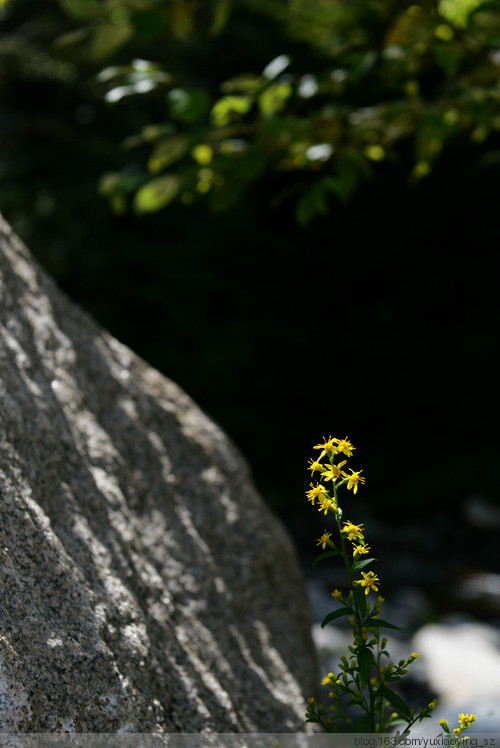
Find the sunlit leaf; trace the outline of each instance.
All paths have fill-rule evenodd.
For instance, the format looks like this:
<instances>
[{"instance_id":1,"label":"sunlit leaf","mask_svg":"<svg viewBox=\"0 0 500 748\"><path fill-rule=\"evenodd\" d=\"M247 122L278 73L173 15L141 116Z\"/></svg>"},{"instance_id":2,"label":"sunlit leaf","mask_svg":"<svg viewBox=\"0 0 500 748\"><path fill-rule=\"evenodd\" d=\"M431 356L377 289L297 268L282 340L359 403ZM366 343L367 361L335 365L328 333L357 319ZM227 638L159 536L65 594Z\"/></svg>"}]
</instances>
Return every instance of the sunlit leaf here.
<instances>
[{"instance_id":1,"label":"sunlit leaf","mask_svg":"<svg viewBox=\"0 0 500 748\"><path fill-rule=\"evenodd\" d=\"M288 67L290 63L290 59L288 55L282 54L273 59L264 69L263 72L264 77L272 80L276 78Z\"/></svg>"},{"instance_id":2,"label":"sunlit leaf","mask_svg":"<svg viewBox=\"0 0 500 748\"><path fill-rule=\"evenodd\" d=\"M279 83L268 86L258 97L258 104L261 114L265 117L269 117L277 113L283 109L288 99L292 93L292 88L289 84Z\"/></svg>"},{"instance_id":3,"label":"sunlit leaf","mask_svg":"<svg viewBox=\"0 0 500 748\"><path fill-rule=\"evenodd\" d=\"M440 0L438 7L439 13L450 22L459 27L465 27L467 24L468 18L471 13L485 1L483 0Z\"/></svg>"},{"instance_id":4,"label":"sunlit leaf","mask_svg":"<svg viewBox=\"0 0 500 748\"><path fill-rule=\"evenodd\" d=\"M212 120L217 127L222 127L230 123L234 114L240 115L248 112L252 106L253 100L250 96L226 96L218 100L213 107L211 113Z\"/></svg>"},{"instance_id":5,"label":"sunlit leaf","mask_svg":"<svg viewBox=\"0 0 500 748\"><path fill-rule=\"evenodd\" d=\"M152 180L139 189L134 198L133 204L134 210L138 213L145 213L156 212L170 203L178 195L180 188L180 178L174 175L166 175Z\"/></svg>"},{"instance_id":6,"label":"sunlit leaf","mask_svg":"<svg viewBox=\"0 0 500 748\"><path fill-rule=\"evenodd\" d=\"M148 162L148 169L154 173L156 173L173 163L177 161L185 155L189 148L190 142L189 138L182 136L173 136L159 142L154 148Z\"/></svg>"},{"instance_id":7,"label":"sunlit leaf","mask_svg":"<svg viewBox=\"0 0 500 748\"><path fill-rule=\"evenodd\" d=\"M124 45L133 35L133 28L128 22L124 21L119 23L102 23L97 26L94 31L90 46L90 52L91 56L94 60L99 61L111 55Z\"/></svg>"},{"instance_id":8,"label":"sunlit leaf","mask_svg":"<svg viewBox=\"0 0 500 748\"><path fill-rule=\"evenodd\" d=\"M256 76L244 75L240 75L226 81L221 85L221 89L224 94L241 93L254 94L261 88L262 84L261 80Z\"/></svg>"}]
</instances>

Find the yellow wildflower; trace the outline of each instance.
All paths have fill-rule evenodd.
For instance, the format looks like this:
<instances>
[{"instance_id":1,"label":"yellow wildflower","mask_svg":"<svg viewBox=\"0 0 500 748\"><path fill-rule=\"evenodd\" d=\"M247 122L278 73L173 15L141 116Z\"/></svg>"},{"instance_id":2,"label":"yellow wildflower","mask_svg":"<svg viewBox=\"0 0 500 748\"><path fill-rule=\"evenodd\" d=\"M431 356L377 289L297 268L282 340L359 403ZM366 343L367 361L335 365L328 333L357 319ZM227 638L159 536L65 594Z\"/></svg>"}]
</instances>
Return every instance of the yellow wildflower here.
<instances>
[{"instance_id":1,"label":"yellow wildflower","mask_svg":"<svg viewBox=\"0 0 500 748\"><path fill-rule=\"evenodd\" d=\"M376 586L380 581L377 575L370 571L369 573L361 572L363 578L362 580L358 580L354 583L365 588L365 594L368 595L371 588L376 592L378 591L378 587Z\"/></svg>"},{"instance_id":2,"label":"yellow wildflower","mask_svg":"<svg viewBox=\"0 0 500 748\"><path fill-rule=\"evenodd\" d=\"M355 525L349 521L345 521L344 526L341 531L348 534L348 540L352 542L354 538L357 538L363 540L364 538L362 529L364 525Z\"/></svg>"},{"instance_id":3,"label":"yellow wildflower","mask_svg":"<svg viewBox=\"0 0 500 748\"><path fill-rule=\"evenodd\" d=\"M308 470L311 470L311 476L315 471L319 471L321 472L324 470L325 466L318 460L311 459L309 460L310 466L309 464Z\"/></svg>"},{"instance_id":4,"label":"yellow wildflower","mask_svg":"<svg viewBox=\"0 0 500 748\"><path fill-rule=\"evenodd\" d=\"M353 558L357 558L359 555L363 555L368 553L370 551L370 547L365 545L358 545L354 547L353 552Z\"/></svg>"},{"instance_id":5,"label":"yellow wildflower","mask_svg":"<svg viewBox=\"0 0 500 748\"><path fill-rule=\"evenodd\" d=\"M458 715L459 721L459 726L462 730L463 729L470 726L477 718L475 715L471 714L464 714L462 713Z\"/></svg>"},{"instance_id":6,"label":"yellow wildflower","mask_svg":"<svg viewBox=\"0 0 500 748\"><path fill-rule=\"evenodd\" d=\"M313 506L316 498L319 500L327 494L325 487L318 483L314 487L313 483L310 483L311 489L308 491L306 491L306 495Z\"/></svg>"},{"instance_id":7,"label":"yellow wildflower","mask_svg":"<svg viewBox=\"0 0 500 748\"><path fill-rule=\"evenodd\" d=\"M442 727L448 732L449 732L449 728L446 720L444 719L440 719L439 721L438 719L438 724Z\"/></svg>"},{"instance_id":8,"label":"yellow wildflower","mask_svg":"<svg viewBox=\"0 0 500 748\"><path fill-rule=\"evenodd\" d=\"M453 733L456 735L460 734L461 731L459 727L455 728L454 727Z\"/></svg>"},{"instance_id":9,"label":"yellow wildflower","mask_svg":"<svg viewBox=\"0 0 500 748\"><path fill-rule=\"evenodd\" d=\"M329 673L328 675L324 677L322 681L322 685L328 685L334 677L333 673Z\"/></svg>"},{"instance_id":10,"label":"yellow wildflower","mask_svg":"<svg viewBox=\"0 0 500 748\"><path fill-rule=\"evenodd\" d=\"M338 442L338 439L332 438L330 435L327 441L324 436L323 439L324 443L317 445L312 448L317 449L321 449L322 451L319 458L320 459L325 455L336 454L336 450L337 448L334 442Z\"/></svg>"},{"instance_id":11,"label":"yellow wildflower","mask_svg":"<svg viewBox=\"0 0 500 748\"><path fill-rule=\"evenodd\" d=\"M336 588L333 592L331 592L332 597L333 597L336 599L340 600L342 599L342 595L341 591Z\"/></svg>"},{"instance_id":12,"label":"yellow wildflower","mask_svg":"<svg viewBox=\"0 0 500 748\"><path fill-rule=\"evenodd\" d=\"M336 452L338 454L343 453L348 457L352 457L352 452L355 448L350 442L347 437L344 439L336 439L337 443Z\"/></svg>"},{"instance_id":13,"label":"yellow wildflower","mask_svg":"<svg viewBox=\"0 0 500 748\"><path fill-rule=\"evenodd\" d=\"M360 476L361 470L357 472L353 471L351 467L351 475L344 474L347 479L348 477L347 489L353 489L354 494L356 494L358 489L358 483L364 484L365 478Z\"/></svg>"},{"instance_id":14,"label":"yellow wildflower","mask_svg":"<svg viewBox=\"0 0 500 748\"><path fill-rule=\"evenodd\" d=\"M318 511L324 511L325 517L330 509L333 511L337 511L337 504L333 501L326 495L323 495L317 498L320 506L318 507Z\"/></svg>"},{"instance_id":15,"label":"yellow wildflower","mask_svg":"<svg viewBox=\"0 0 500 748\"><path fill-rule=\"evenodd\" d=\"M317 545L322 545L322 548L325 549L330 537L331 537L331 533L329 533L325 531L321 537L317 540Z\"/></svg>"},{"instance_id":16,"label":"yellow wildflower","mask_svg":"<svg viewBox=\"0 0 500 748\"><path fill-rule=\"evenodd\" d=\"M340 469L346 462L345 460L337 465L333 464L328 466L323 470L321 478L326 481L332 480L333 481L341 477L342 473Z\"/></svg>"}]
</instances>

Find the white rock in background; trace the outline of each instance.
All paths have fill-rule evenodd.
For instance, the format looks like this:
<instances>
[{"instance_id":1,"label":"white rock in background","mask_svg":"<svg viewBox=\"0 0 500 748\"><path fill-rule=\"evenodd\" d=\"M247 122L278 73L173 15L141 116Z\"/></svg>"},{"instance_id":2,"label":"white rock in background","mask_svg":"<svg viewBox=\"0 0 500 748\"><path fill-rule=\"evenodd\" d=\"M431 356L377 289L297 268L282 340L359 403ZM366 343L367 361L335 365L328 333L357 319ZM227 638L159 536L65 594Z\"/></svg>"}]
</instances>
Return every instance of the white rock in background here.
<instances>
[{"instance_id":1,"label":"white rock in background","mask_svg":"<svg viewBox=\"0 0 500 748\"><path fill-rule=\"evenodd\" d=\"M435 712L435 719L424 722L421 727L412 730L413 735L436 735L436 720L442 718L446 718L451 729L458 724L457 713L474 713L479 719L473 726L473 732L500 732L500 631L492 626L473 622L464 622L455 624L430 624L423 627L415 636L413 642L414 649L419 653L419 665L425 669L430 688L435 692L439 699L439 704Z\"/></svg>"}]
</instances>

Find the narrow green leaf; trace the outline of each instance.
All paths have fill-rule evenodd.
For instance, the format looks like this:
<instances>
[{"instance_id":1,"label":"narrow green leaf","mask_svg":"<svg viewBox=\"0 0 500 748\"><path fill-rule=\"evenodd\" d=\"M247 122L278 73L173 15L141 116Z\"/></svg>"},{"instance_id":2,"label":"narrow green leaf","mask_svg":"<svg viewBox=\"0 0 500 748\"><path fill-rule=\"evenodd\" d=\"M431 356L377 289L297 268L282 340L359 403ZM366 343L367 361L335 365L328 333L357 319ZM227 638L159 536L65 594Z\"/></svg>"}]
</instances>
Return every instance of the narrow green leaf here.
<instances>
[{"instance_id":1,"label":"narrow green leaf","mask_svg":"<svg viewBox=\"0 0 500 748\"><path fill-rule=\"evenodd\" d=\"M378 694L384 697L389 703L406 717L409 719L411 718L411 712L410 708L403 700L399 695L385 686L383 686L378 689Z\"/></svg>"},{"instance_id":2,"label":"narrow green leaf","mask_svg":"<svg viewBox=\"0 0 500 748\"><path fill-rule=\"evenodd\" d=\"M328 614L323 620L320 627L324 628L326 624L332 621L344 616L351 615L353 611L348 608L342 608Z\"/></svg>"},{"instance_id":3,"label":"narrow green leaf","mask_svg":"<svg viewBox=\"0 0 500 748\"><path fill-rule=\"evenodd\" d=\"M399 626L392 624L382 619L376 617L369 619L366 623L366 625L372 627L379 627L392 629L396 630L403 631Z\"/></svg>"},{"instance_id":4,"label":"narrow green leaf","mask_svg":"<svg viewBox=\"0 0 500 748\"><path fill-rule=\"evenodd\" d=\"M321 554L315 558L312 564L312 568L313 567L320 561L327 558L340 554L340 550L336 549Z\"/></svg>"},{"instance_id":5,"label":"narrow green leaf","mask_svg":"<svg viewBox=\"0 0 500 748\"><path fill-rule=\"evenodd\" d=\"M367 604L366 595L363 587L359 586L355 586L353 590L354 600L362 616L366 615L367 608Z\"/></svg>"},{"instance_id":6,"label":"narrow green leaf","mask_svg":"<svg viewBox=\"0 0 500 748\"><path fill-rule=\"evenodd\" d=\"M371 649L365 647L358 652L357 656L359 673L360 673L362 683L363 687L368 682L370 674L370 670L373 663L373 654Z\"/></svg>"},{"instance_id":7,"label":"narrow green leaf","mask_svg":"<svg viewBox=\"0 0 500 748\"><path fill-rule=\"evenodd\" d=\"M378 560L374 558L367 558L369 559L365 559L357 561L353 564L353 571L357 571L363 568L368 565L374 561Z\"/></svg>"}]
</instances>

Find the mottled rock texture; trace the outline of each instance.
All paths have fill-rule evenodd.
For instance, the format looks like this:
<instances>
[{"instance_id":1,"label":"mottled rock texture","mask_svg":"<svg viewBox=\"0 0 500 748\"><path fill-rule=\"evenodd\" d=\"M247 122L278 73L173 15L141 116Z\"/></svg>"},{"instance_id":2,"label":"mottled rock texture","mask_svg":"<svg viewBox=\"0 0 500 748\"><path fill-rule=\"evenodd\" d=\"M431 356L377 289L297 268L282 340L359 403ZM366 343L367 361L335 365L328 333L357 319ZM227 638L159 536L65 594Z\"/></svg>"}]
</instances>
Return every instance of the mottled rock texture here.
<instances>
[{"instance_id":1,"label":"mottled rock texture","mask_svg":"<svg viewBox=\"0 0 500 748\"><path fill-rule=\"evenodd\" d=\"M53 285L4 221L0 222L0 729L5 732L84 731L96 732L211 731L303 731L304 700L314 691L316 674L308 608L296 557L287 535L256 493L243 460L229 440L180 388L151 368L94 323Z\"/></svg>"}]
</instances>

